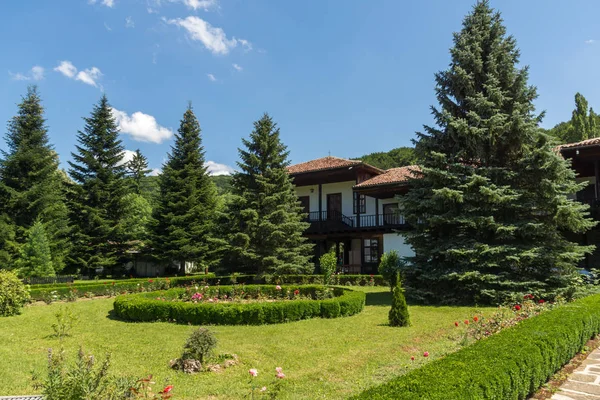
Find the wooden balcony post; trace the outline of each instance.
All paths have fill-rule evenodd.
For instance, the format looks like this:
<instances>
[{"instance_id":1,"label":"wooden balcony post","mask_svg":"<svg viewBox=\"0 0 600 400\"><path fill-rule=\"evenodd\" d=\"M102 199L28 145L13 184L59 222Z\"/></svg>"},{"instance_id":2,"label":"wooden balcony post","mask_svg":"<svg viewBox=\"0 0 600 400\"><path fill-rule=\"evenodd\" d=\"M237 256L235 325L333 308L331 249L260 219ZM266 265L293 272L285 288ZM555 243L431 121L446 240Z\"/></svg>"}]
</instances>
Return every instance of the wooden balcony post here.
<instances>
[{"instance_id":1,"label":"wooden balcony post","mask_svg":"<svg viewBox=\"0 0 600 400\"><path fill-rule=\"evenodd\" d=\"M376 226L380 226L381 225L379 221L379 199L377 198L375 198L375 211L376 209L375 218L375 224Z\"/></svg>"},{"instance_id":2,"label":"wooden balcony post","mask_svg":"<svg viewBox=\"0 0 600 400\"><path fill-rule=\"evenodd\" d=\"M600 198L600 164L597 158L596 160L594 160L595 183L595 199L597 202Z\"/></svg>"},{"instance_id":3,"label":"wooden balcony post","mask_svg":"<svg viewBox=\"0 0 600 400\"><path fill-rule=\"evenodd\" d=\"M318 187L318 205L319 217L319 221L321 221L323 220L322 215L322 184L319 184Z\"/></svg>"}]
</instances>

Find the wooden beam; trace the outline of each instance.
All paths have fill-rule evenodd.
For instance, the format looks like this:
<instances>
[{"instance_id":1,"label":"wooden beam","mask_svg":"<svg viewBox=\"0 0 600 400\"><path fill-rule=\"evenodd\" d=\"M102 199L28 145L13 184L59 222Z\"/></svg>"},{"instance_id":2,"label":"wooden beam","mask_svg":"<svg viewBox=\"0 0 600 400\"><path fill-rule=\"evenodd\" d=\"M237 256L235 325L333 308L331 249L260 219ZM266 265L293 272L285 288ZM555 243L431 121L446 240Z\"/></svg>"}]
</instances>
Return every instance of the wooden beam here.
<instances>
[{"instance_id":1,"label":"wooden beam","mask_svg":"<svg viewBox=\"0 0 600 400\"><path fill-rule=\"evenodd\" d=\"M318 185L318 205L319 217L319 221L322 221L322 185L320 182Z\"/></svg>"},{"instance_id":2,"label":"wooden beam","mask_svg":"<svg viewBox=\"0 0 600 400\"><path fill-rule=\"evenodd\" d=\"M597 202L600 198L600 164L598 159L597 158L594 162L595 183L595 199Z\"/></svg>"}]
</instances>

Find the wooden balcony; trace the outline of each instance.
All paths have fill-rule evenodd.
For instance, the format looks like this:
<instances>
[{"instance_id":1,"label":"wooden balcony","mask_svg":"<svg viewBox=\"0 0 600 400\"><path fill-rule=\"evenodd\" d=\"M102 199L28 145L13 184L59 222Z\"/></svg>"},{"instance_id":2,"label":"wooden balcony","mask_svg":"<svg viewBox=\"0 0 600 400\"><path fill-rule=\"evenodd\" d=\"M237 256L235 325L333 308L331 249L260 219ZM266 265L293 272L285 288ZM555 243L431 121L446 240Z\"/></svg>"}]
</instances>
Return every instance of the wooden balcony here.
<instances>
[{"instance_id":1,"label":"wooden balcony","mask_svg":"<svg viewBox=\"0 0 600 400\"><path fill-rule=\"evenodd\" d=\"M306 219L311 224L306 233L314 234L317 233L334 233L364 231L372 230L373 231L390 231L407 228L408 226L403 216L398 214L383 214L361 215L347 216L338 212L317 211L309 213Z\"/></svg>"}]
</instances>

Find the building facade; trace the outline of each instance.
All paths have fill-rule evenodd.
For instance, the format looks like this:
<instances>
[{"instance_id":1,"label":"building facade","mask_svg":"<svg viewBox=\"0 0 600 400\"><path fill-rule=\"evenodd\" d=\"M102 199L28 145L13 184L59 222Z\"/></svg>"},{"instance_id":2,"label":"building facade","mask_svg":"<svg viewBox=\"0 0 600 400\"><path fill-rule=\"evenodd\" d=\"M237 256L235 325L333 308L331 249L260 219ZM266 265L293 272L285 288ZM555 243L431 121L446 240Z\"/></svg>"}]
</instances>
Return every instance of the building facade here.
<instances>
[{"instance_id":1,"label":"building facade","mask_svg":"<svg viewBox=\"0 0 600 400\"><path fill-rule=\"evenodd\" d=\"M412 248L406 244L404 234L409 227L399 211L397 196L404 195L408 191L407 181L414 167L406 167L383 170L357 160L349 160L330 156L290 166L287 170L293 178L297 194L306 214L310 226L304 234L315 244L315 261L323 254L333 247L338 257L338 265L344 273L376 274L382 253L392 250L398 251L402 257L415 255Z\"/></svg>"}]
</instances>

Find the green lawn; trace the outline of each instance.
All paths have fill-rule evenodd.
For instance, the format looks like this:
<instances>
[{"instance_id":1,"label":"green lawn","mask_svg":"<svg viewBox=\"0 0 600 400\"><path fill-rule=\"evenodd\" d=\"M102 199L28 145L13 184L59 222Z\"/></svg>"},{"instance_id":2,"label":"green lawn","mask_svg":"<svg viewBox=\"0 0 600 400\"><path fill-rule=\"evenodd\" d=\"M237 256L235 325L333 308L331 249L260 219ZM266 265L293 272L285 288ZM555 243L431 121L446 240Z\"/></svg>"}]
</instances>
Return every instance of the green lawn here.
<instances>
[{"instance_id":1,"label":"green lawn","mask_svg":"<svg viewBox=\"0 0 600 400\"><path fill-rule=\"evenodd\" d=\"M219 340L218 351L238 354L242 364L218 373L204 373L188 375L170 370L167 364L170 359L178 357L184 342L193 327L166 323L130 323L111 319L112 299L101 299L27 307L21 316L0 318L0 395L30 394L37 392L32 388L31 371L44 372L48 347L58 347L58 340L48 336L52 333L51 324L55 321L54 312L60 307L71 307L80 318L72 336L64 341L71 357L80 345L100 359L107 351L113 354L112 372L125 375L143 376L153 374L158 386L174 384L175 399L238 399L249 393L249 367L258 369L257 386L268 386L274 381L275 367L282 366L287 377L283 382L284 389L280 398L299 399L341 399L459 348L460 331L452 324L483 310L465 307L410 307L413 326L409 328L392 328L387 325L387 315L391 298L386 288L356 288L367 292L367 306L363 312L355 316L335 319L315 319L283 324L259 326L217 326L212 328ZM431 356L426 359L421 355L427 350ZM411 354L417 357L415 362L410 361Z\"/></svg>"}]
</instances>

